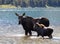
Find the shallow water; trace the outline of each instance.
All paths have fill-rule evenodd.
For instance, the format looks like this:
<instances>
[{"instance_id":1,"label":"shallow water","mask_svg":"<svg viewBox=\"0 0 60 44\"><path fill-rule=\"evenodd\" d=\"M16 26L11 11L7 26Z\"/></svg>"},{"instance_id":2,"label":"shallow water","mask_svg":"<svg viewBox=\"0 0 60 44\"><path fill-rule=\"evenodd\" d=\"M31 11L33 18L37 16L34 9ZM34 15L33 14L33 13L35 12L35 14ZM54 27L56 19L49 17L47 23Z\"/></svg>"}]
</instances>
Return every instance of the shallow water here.
<instances>
[{"instance_id":1,"label":"shallow water","mask_svg":"<svg viewBox=\"0 0 60 44\"><path fill-rule=\"evenodd\" d=\"M45 39L40 38L42 37L38 38L39 37L36 38L32 37L34 38L24 36L20 37L15 36L17 37L6 37L2 36L4 37L0 37L0 44L60 44L60 39L54 39L56 38L50 39L46 39L48 38Z\"/></svg>"},{"instance_id":2,"label":"shallow water","mask_svg":"<svg viewBox=\"0 0 60 44\"><path fill-rule=\"evenodd\" d=\"M0 44L60 44L60 30L59 32L60 27L55 28L54 26L53 38L52 39L48 39L48 37L45 37L44 40L41 36L39 37L36 36L36 32L33 32L33 36L28 37L30 36L25 36L24 34L23 27L20 25L14 25L16 26L12 25L14 26L8 26L1 29L0 30ZM2 27L2 26L1 25L1 27ZM35 36L34 37L34 35L35 35Z\"/></svg>"}]
</instances>

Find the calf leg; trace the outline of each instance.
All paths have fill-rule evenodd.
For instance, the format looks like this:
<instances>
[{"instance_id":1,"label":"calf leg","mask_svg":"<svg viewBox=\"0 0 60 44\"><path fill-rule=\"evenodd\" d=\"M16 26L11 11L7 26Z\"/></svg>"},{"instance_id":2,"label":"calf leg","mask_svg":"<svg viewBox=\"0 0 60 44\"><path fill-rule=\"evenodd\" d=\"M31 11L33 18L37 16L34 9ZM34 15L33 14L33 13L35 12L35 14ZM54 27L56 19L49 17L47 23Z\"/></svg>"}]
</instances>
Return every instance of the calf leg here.
<instances>
[{"instance_id":1,"label":"calf leg","mask_svg":"<svg viewBox=\"0 0 60 44\"><path fill-rule=\"evenodd\" d=\"M38 38L40 34L37 32L37 36Z\"/></svg>"},{"instance_id":2,"label":"calf leg","mask_svg":"<svg viewBox=\"0 0 60 44\"><path fill-rule=\"evenodd\" d=\"M41 37L44 39L44 36Z\"/></svg>"}]
</instances>

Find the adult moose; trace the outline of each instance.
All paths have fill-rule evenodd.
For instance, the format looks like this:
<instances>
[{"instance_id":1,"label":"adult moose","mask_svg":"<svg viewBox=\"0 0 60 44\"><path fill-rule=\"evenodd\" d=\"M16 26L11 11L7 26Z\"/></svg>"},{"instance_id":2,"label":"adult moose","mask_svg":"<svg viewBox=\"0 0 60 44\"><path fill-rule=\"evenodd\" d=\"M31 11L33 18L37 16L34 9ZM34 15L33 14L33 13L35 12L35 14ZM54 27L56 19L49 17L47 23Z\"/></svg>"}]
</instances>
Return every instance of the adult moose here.
<instances>
[{"instance_id":1,"label":"adult moose","mask_svg":"<svg viewBox=\"0 0 60 44\"><path fill-rule=\"evenodd\" d=\"M17 17L18 15L19 24L23 24L22 25L25 31L25 35L28 35L28 32L31 37L32 33L31 31L34 31L34 27L33 29L35 23L38 22L44 24L47 28L49 25L49 20L47 18L35 19L29 16L25 16L25 13L24 13L21 15L20 15L16 13L15 14Z\"/></svg>"}]
</instances>

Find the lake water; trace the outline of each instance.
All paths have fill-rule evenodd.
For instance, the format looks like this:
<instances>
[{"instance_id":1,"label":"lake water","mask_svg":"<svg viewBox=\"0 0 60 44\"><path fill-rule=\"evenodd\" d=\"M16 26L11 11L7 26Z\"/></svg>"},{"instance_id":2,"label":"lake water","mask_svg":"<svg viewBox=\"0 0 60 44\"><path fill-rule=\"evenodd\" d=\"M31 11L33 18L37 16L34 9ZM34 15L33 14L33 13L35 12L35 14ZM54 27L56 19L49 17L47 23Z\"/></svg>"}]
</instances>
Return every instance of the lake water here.
<instances>
[{"instance_id":1,"label":"lake water","mask_svg":"<svg viewBox=\"0 0 60 44\"><path fill-rule=\"evenodd\" d=\"M19 8L21 9L15 8L17 9L0 9L0 25L3 24L1 25L6 25L11 24L9 25L14 25L18 24L18 19L16 15L14 14L16 13L20 14L20 15L24 13L25 11L26 15L36 18L39 17L37 18L41 17L45 17L49 19L50 21L50 25L58 25L59 27L60 23L60 8Z\"/></svg>"},{"instance_id":2,"label":"lake water","mask_svg":"<svg viewBox=\"0 0 60 44\"><path fill-rule=\"evenodd\" d=\"M50 25L52 28L54 28L54 33L53 33L53 36L57 36L57 37L60 37L60 30L59 29L60 29L60 8L54 8L52 7L52 8L15 8L15 9L3 9L3 8L0 8L0 37L1 37L0 39L0 42L1 44L6 44L6 43L9 44L9 41L11 41L10 43L12 44L17 44L17 43L15 43L16 41L18 42L17 40L22 39L22 41L24 41L24 43L23 42L21 42L21 40L20 40L21 44L23 43L24 44L25 43L25 44L28 44L27 41L31 44L37 44L38 43L39 44L41 42L41 44L43 44L43 42L47 43L47 41L50 41L50 42L48 42L50 44L50 42L53 44L53 42L55 42L56 44L60 44L60 42L59 41L60 41L60 39L59 40L54 40L54 41L53 40L51 41L51 40L46 40L46 41L45 40L42 40L40 39L40 42L39 41L38 37L37 39L32 39L32 41L31 41L31 39L29 39L25 41L25 40L23 40L23 39L26 39L22 37L22 38L19 38L19 37L16 38L16 41L15 41L15 37L9 38L9 37L5 38L5 36L8 36L9 35L10 36L10 35L15 35L15 36L18 36L19 34L24 34L24 30L23 30L23 27L21 25L18 25L18 17L15 15L15 13L18 13L19 14L22 15L25 11L26 15L33 17L33 18L40 18L40 17L45 17L48 18L50 22ZM37 34L34 31L33 34ZM14 43L11 43L11 42L14 42ZM3 37L1 37L2 35ZM3 38L2 40L1 38ZM35 43L37 41L37 43ZM14 38L12 39L12 38ZM35 41L35 40L37 40ZM32 42L32 41L34 41ZM19 38L19 39L18 38ZM12 41L11 40L12 40ZM15 41L15 42L14 42ZM42 42L41 41L42 41ZM56 42L55 41L56 41ZM58 42L57 42L58 41ZM19 44L19 43L18 44Z\"/></svg>"}]
</instances>

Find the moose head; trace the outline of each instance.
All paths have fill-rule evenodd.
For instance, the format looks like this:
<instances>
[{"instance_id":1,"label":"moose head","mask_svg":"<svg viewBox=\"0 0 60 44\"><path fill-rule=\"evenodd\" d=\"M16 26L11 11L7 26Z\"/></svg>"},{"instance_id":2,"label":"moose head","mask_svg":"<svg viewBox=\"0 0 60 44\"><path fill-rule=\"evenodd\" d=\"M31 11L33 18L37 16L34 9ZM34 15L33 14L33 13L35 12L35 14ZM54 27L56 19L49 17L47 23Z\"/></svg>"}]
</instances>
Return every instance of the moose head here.
<instances>
[{"instance_id":1,"label":"moose head","mask_svg":"<svg viewBox=\"0 0 60 44\"><path fill-rule=\"evenodd\" d=\"M17 16L18 16L19 23L17 24L21 24L22 22L23 17L24 19L25 13L21 14L23 15L20 15L17 13L14 14Z\"/></svg>"}]
</instances>

